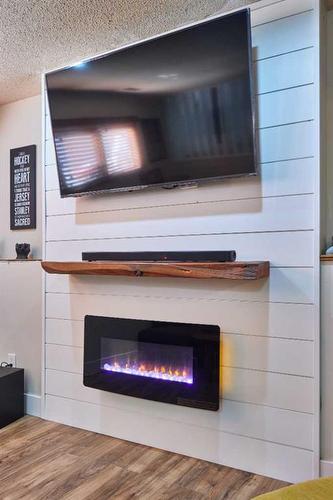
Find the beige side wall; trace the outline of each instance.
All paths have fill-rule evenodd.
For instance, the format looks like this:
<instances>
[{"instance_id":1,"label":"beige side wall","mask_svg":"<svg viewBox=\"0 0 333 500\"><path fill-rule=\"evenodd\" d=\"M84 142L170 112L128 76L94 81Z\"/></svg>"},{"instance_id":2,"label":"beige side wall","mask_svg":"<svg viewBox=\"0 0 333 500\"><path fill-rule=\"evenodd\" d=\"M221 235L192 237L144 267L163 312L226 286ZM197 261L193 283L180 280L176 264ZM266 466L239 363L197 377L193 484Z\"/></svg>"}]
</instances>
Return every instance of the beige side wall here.
<instances>
[{"instance_id":1,"label":"beige side wall","mask_svg":"<svg viewBox=\"0 0 333 500\"><path fill-rule=\"evenodd\" d=\"M0 361L7 361L7 353L15 353L17 358L17 366L25 368L25 393L40 395L41 391L41 372L42 316L42 274L39 262L2 262L0 264L0 280L1 284L0 291Z\"/></svg>"},{"instance_id":2,"label":"beige side wall","mask_svg":"<svg viewBox=\"0 0 333 500\"><path fill-rule=\"evenodd\" d=\"M41 246L42 236L41 213L42 180L41 159L41 96L34 97L22 100L0 107L0 223L0 258L11 258L15 257L15 242L24 242L31 243L33 255L36 259L41 257ZM24 146L36 143L37 147L37 230L31 230L11 231L9 224L9 185L10 181L9 170L9 159L10 149Z\"/></svg>"},{"instance_id":3,"label":"beige side wall","mask_svg":"<svg viewBox=\"0 0 333 500\"><path fill-rule=\"evenodd\" d=\"M34 258L40 258L42 253L42 212L41 208L42 192L41 147L41 96L36 96L0 107L0 259L11 259L15 257L15 242L27 242L31 244ZM26 393L40 395L41 391L42 296L42 275L39 261L25 262L9 262L5 260L0 260L0 361L7 361L8 353L15 353L17 357L17 365L26 369ZM37 144L37 230L11 231L9 223L9 159L10 149L32 144Z\"/></svg>"}]
</instances>

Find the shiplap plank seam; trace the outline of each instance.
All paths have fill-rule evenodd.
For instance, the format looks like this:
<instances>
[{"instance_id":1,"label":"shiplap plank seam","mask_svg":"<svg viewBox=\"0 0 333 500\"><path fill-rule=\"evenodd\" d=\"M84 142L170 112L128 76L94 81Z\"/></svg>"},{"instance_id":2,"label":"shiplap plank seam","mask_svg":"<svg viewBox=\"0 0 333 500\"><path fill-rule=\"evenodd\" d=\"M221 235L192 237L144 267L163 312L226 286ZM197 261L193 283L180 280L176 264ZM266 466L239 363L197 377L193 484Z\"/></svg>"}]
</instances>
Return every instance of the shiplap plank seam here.
<instances>
[{"instance_id":1,"label":"shiplap plank seam","mask_svg":"<svg viewBox=\"0 0 333 500\"><path fill-rule=\"evenodd\" d=\"M292 412L297 414L308 415L313 415L313 413L300 411L299 410L287 409L269 405L267 404L256 403L220 397L220 401L221 401L223 405L223 401L228 401L242 404L247 405L251 405L256 406L262 408L268 408L280 410L288 412ZM53 394L50 392L46 392L47 395L53 396L61 398L73 400L73 401L86 402L86 403L109 408L112 408L112 406L101 403L95 403L79 399L75 399L74 397L59 396L58 394ZM73 372L68 372L50 368L47 368L46 371L49 371L73 375L81 375ZM201 426L196 424L187 424L192 425L205 428L205 426ZM138 413L134 410L128 410L132 413ZM243 435L236 433L232 433L230 434ZM299 449L300 447L295 446ZM157 418L162 418L161 416Z\"/></svg>"},{"instance_id":2,"label":"shiplap plank seam","mask_svg":"<svg viewBox=\"0 0 333 500\"><path fill-rule=\"evenodd\" d=\"M240 336L252 338L267 339L287 340L293 342L307 342L313 344L315 340L311 339L298 338L290 337L268 336L256 334L248 333L250 334L240 333L236 333L229 331L224 331L221 333L222 339L224 335L233 336ZM83 347L82 345L71 343L66 343L64 342L60 343L56 341L46 340L45 344L47 345L69 347ZM53 318L49 317L45 319L50 321L54 320L59 321L73 321L82 322L82 329L83 327L83 321L79 320L73 320L66 318ZM228 365L222 365L225 366L230 366Z\"/></svg>"},{"instance_id":3,"label":"shiplap plank seam","mask_svg":"<svg viewBox=\"0 0 333 500\"><path fill-rule=\"evenodd\" d=\"M188 425L204 429L208 429L213 430L220 433L237 436L241 437L250 438L254 440L268 443L275 444L291 448L296 448L300 450L308 451L312 451L312 448L308 447L297 446L292 444L283 443L269 439L253 436L249 436L249 434L244 434L242 433L229 431L197 424L193 423L189 423ZM83 403L94 404L88 401L66 397L67 396L60 396L56 393L48 392L47 395L49 396L58 397L75 401L79 401ZM104 406L107 408L113 408L108 405L104 405L100 403L99 406ZM264 409L265 405L257 405L263 407ZM302 412L298 412L296 413L302 414ZM233 402L230 400L224 400L227 401ZM245 405L248 403L241 403ZM287 411L293 411L291 410L284 410ZM266 406L268 408L274 408ZM163 418L162 416L157 418ZM309 413L305 415L310 415ZM174 421L178 420L171 420Z\"/></svg>"},{"instance_id":4,"label":"shiplap plank seam","mask_svg":"<svg viewBox=\"0 0 333 500\"><path fill-rule=\"evenodd\" d=\"M312 306L315 304L312 302L302 302L280 301L247 300L233 299L222 299L206 298L178 297L177 295L177 300L192 302L201 302L205 301L210 302L237 303L243 303L252 304L256 303L263 304L272 304L304 306ZM66 294L62 292L46 292L47 295L62 295L75 296L108 297L126 298L149 299L156 299L171 300L174 298L171 296L153 295L144 295L110 294L90 294L70 293ZM58 317L46 316L47 319L67 319L63 317L59 318Z\"/></svg>"},{"instance_id":5,"label":"shiplap plank seam","mask_svg":"<svg viewBox=\"0 0 333 500\"><path fill-rule=\"evenodd\" d=\"M270 24L287 19L293 18L293 17L308 13L313 13L315 9L311 8L310 9L306 9L289 15L279 17L275 19L269 20L268 21L257 24L251 24L251 28L254 29L261 26L268 24Z\"/></svg>"},{"instance_id":6,"label":"shiplap plank seam","mask_svg":"<svg viewBox=\"0 0 333 500\"><path fill-rule=\"evenodd\" d=\"M298 414L313 416L315 412L297 410L290 408L287 409L263 403L257 403L249 401L246 401L235 399L228 397L221 397L220 400L223 404L224 401L228 401L238 403L249 405L252 405L261 407L274 409L286 411ZM49 368L46 370L50 370Z\"/></svg>"},{"instance_id":7,"label":"shiplap plank seam","mask_svg":"<svg viewBox=\"0 0 333 500\"><path fill-rule=\"evenodd\" d=\"M288 126L301 124L310 123L314 122L316 120L313 118L309 119L296 121L288 122L287 122L280 124L273 125L261 127L257 127L256 129L257 131L273 129L282 127L286 127Z\"/></svg>"},{"instance_id":8,"label":"shiplap plank seam","mask_svg":"<svg viewBox=\"0 0 333 500\"><path fill-rule=\"evenodd\" d=\"M281 304L292 305L313 306L314 302L297 302L277 300L274 301L268 300L232 299L217 298L209 297L195 297L177 296L177 300L180 300L192 302L196 301L201 302L203 301L221 303L219 302L228 303L244 303L251 304L255 303L266 304ZM70 293L66 292L46 291L46 295L51 296L65 296L70 297L74 296L97 297L113 297L124 298L128 297L132 298L151 299L158 299L171 300L175 298L171 295L160 295L150 294L146 295L113 293L112 294L106 293L86 293L72 292ZM67 318L59 318L63 320ZM109 283L112 284L112 279Z\"/></svg>"},{"instance_id":9,"label":"shiplap plank seam","mask_svg":"<svg viewBox=\"0 0 333 500\"><path fill-rule=\"evenodd\" d=\"M313 45L308 45L303 47L292 50L287 51L276 54L258 59L254 60L254 64L256 64L259 62L265 61L277 58L304 51L310 50L315 48L315 46Z\"/></svg>"},{"instance_id":10,"label":"shiplap plank seam","mask_svg":"<svg viewBox=\"0 0 333 500\"><path fill-rule=\"evenodd\" d=\"M238 366L230 364L220 364L220 368L229 368L237 370L241 370L250 372L270 374L281 375L287 375L291 377L295 377L297 378L313 380L315 376L310 376L308 375L291 373L286 371L271 370L267 370L263 369ZM77 374L80 372L67 370L59 368L55 368L47 366L47 369L57 371L62 373ZM70 346L63 344L46 343L46 346L66 347L70 347L79 348L78 346ZM225 399L222 396L221 399Z\"/></svg>"},{"instance_id":11,"label":"shiplap plank seam","mask_svg":"<svg viewBox=\"0 0 333 500\"><path fill-rule=\"evenodd\" d=\"M265 339L270 338L276 339L287 340L298 342L298 341L305 342L314 343L314 340L300 337L283 337L275 335L264 335L248 333L243 333L233 332L228 330L224 330L221 335L223 336L224 334L229 335L241 335L245 337L249 336L259 338ZM82 347L82 344L74 343L65 343L67 342L60 343L56 341L53 342L49 340L46 340L45 345L58 345L66 347ZM66 321L70 322L74 321L83 323L83 320L66 318L61 318L57 317L47 316L45 321Z\"/></svg>"},{"instance_id":12,"label":"shiplap plank seam","mask_svg":"<svg viewBox=\"0 0 333 500\"><path fill-rule=\"evenodd\" d=\"M255 368L250 368L238 366L235 366L231 364L220 364L220 368L230 368L236 370L259 373L263 373L279 375L286 375L289 377L296 377L294 378L313 380L314 376L305 375L301 375L293 373L273 370L267 370ZM47 369L57 371L62 373L77 374L81 374L81 372L72 371L59 368L54 368L50 366L46 366ZM79 349L83 351L83 347L75 346L70 346L62 344L46 343L46 346L64 347L69 348ZM223 397L220 398L223 399Z\"/></svg>"},{"instance_id":13,"label":"shiplap plank seam","mask_svg":"<svg viewBox=\"0 0 333 500\"><path fill-rule=\"evenodd\" d=\"M259 441L263 441L269 443L292 448L296 448L300 450L308 451L312 451L311 449L293 445L283 444L278 442L256 437L254 437L244 434L211 428L193 423L188 423L191 427L195 427L205 429L214 430L217 432L237 436L244 437ZM67 399L72 401L76 401L80 402L112 409L112 406L107 405L100 403L98 404L87 401L82 400L78 400L70 397L62 396L56 395L58 394L47 393L47 395L62 399ZM264 407L267 406L267 408L273 408L275 407L270 407L266 405L256 405ZM164 417L154 417L156 418L170 420ZM121 411L126 411L131 413L133 412L129 410L125 410L121 409ZM252 403L247 403L239 402L247 405ZM225 401L238 402L232 400L227 400ZM303 412L295 412L301 414ZM177 420L173 420L174 422L178 422ZM292 410L284 410L287 411L294 411Z\"/></svg>"},{"instance_id":14,"label":"shiplap plank seam","mask_svg":"<svg viewBox=\"0 0 333 500\"><path fill-rule=\"evenodd\" d=\"M223 406L223 401L228 401L240 403L246 405L251 404L259 407L268 408L301 414L308 415L314 415L313 411L296 409L289 406L288 407L271 404L265 402L249 401L251 400L231 398L223 396L222 389L220 392L219 400ZM77 376L81 376L80 372L72 372L46 366L46 372L52 372L64 375ZM289 374L278 374L270 372L269 371L268 375L280 375L283 377L294 377ZM67 399L72 399L77 401L86 402L82 399L76 399L73 397ZM68 398L65 395L53 394L56 396ZM46 395L54 395L46 390ZM103 406L109 406L99 402L98 405ZM225 367L224 369L228 370L229 368L233 370L234 368L230 367ZM136 411L132 409L131 413L136 413ZM306 379L304 380L313 381L312 379ZM91 404L97 404L96 402ZM252 370L247 370L250 372Z\"/></svg>"},{"instance_id":15,"label":"shiplap plank seam","mask_svg":"<svg viewBox=\"0 0 333 500\"><path fill-rule=\"evenodd\" d=\"M268 91L264 91L257 94L259 96L268 95L291 90L296 89L307 87L313 85L313 81L309 83L301 84L288 87L281 88L274 90ZM308 120L311 121L313 120Z\"/></svg>"}]
</instances>

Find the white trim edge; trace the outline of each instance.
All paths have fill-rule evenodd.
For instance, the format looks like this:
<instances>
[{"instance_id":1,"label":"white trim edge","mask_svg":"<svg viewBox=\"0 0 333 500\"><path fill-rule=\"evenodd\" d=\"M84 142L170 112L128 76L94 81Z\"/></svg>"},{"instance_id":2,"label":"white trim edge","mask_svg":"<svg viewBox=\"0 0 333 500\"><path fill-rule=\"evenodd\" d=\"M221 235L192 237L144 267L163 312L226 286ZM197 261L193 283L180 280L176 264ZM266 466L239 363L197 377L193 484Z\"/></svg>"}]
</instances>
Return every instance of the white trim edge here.
<instances>
[{"instance_id":1,"label":"white trim edge","mask_svg":"<svg viewBox=\"0 0 333 500\"><path fill-rule=\"evenodd\" d=\"M25 393L25 412L26 414L38 417L42 416L41 415L41 396L27 393L26 395Z\"/></svg>"},{"instance_id":2,"label":"white trim edge","mask_svg":"<svg viewBox=\"0 0 333 500\"><path fill-rule=\"evenodd\" d=\"M323 477L333 476L333 461L320 460L320 476Z\"/></svg>"}]
</instances>

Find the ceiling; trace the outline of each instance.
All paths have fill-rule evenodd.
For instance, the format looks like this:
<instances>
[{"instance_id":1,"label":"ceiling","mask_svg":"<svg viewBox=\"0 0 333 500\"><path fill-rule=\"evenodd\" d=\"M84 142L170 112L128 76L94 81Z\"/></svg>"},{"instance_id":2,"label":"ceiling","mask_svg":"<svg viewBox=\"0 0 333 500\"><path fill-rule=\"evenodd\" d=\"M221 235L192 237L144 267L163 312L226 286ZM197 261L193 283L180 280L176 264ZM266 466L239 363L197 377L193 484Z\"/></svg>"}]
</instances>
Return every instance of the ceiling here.
<instances>
[{"instance_id":1,"label":"ceiling","mask_svg":"<svg viewBox=\"0 0 333 500\"><path fill-rule=\"evenodd\" d=\"M40 93L40 76L42 72L65 66L138 40L161 33L185 24L202 19L208 16L252 3L257 0L85 0L1 0L0 5L0 105Z\"/></svg>"}]
</instances>

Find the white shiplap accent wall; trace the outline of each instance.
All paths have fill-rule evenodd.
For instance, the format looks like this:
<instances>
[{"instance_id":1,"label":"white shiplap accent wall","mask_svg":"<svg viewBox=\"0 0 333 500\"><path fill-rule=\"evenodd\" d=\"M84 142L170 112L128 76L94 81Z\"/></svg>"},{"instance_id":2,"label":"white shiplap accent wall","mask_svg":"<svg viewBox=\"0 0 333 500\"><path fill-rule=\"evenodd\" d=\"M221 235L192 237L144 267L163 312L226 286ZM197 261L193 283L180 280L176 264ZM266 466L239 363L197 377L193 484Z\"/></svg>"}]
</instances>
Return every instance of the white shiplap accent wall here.
<instances>
[{"instance_id":1,"label":"white shiplap accent wall","mask_svg":"<svg viewBox=\"0 0 333 500\"><path fill-rule=\"evenodd\" d=\"M253 283L169 279L47 276L45 308L45 416L50 419L289 481L298 481L314 477L318 470L318 375L316 354L318 350L318 219L316 210L319 170L317 101L318 97L318 0L265 0L254 5L252 12L252 29L257 88L258 128L261 177L231 180L190 190L137 192L62 200L59 195L49 116L45 115L45 159L46 205L45 257L49 260L80 260L82 250L174 250L235 248L240 259L269 259L272 265L270 280ZM215 413L136 399L85 388L82 383L83 319L85 314L220 324L222 332L222 403L220 411Z\"/></svg>"}]
</instances>

